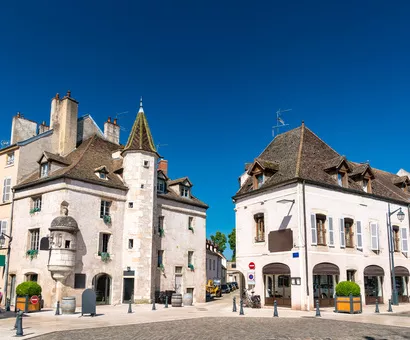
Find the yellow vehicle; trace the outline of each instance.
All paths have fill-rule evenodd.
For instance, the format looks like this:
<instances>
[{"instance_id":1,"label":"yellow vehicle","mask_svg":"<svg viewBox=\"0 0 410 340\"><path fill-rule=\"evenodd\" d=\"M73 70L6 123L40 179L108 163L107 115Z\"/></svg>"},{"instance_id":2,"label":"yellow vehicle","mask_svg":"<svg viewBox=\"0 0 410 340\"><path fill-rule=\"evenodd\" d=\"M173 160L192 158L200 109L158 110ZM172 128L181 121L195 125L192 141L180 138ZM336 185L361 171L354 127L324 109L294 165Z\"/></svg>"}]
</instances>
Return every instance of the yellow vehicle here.
<instances>
[{"instance_id":1,"label":"yellow vehicle","mask_svg":"<svg viewBox=\"0 0 410 340\"><path fill-rule=\"evenodd\" d=\"M213 280L208 280L206 287L206 292L210 297L214 296L217 297L221 297L221 290L220 286L215 284Z\"/></svg>"}]
</instances>

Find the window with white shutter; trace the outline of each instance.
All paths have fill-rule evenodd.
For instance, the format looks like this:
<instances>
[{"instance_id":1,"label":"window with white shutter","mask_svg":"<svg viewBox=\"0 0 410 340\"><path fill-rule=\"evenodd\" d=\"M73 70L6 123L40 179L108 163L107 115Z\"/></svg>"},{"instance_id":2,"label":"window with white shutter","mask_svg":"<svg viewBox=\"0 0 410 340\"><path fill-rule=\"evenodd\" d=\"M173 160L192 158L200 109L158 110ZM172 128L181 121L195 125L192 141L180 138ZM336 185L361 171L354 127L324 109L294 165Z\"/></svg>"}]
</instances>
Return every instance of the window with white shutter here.
<instances>
[{"instance_id":1,"label":"window with white shutter","mask_svg":"<svg viewBox=\"0 0 410 340\"><path fill-rule=\"evenodd\" d=\"M2 233L7 234L7 221L3 220L4 221L0 221L0 236ZM0 246L3 246L5 243L6 239L5 238L2 242L0 239Z\"/></svg>"},{"instance_id":2,"label":"window with white shutter","mask_svg":"<svg viewBox=\"0 0 410 340\"><path fill-rule=\"evenodd\" d=\"M401 249L403 253L408 253L408 243L407 228L405 227L406 228L401 228Z\"/></svg>"},{"instance_id":3,"label":"window with white shutter","mask_svg":"<svg viewBox=\"0 0 410 340\"><path fill-rule=\"evenodd\" d=\"M7 202L10 201L11 182L11 178L9 177L4 179L3 188L3 202Z\"/></svg>"},{"instance_id":4,"label":"window with white shutter","mask_svg":"<svg viewBox=\"0 0 410 340\"><path fill-rule=\"evenodd\" d=\"M329 217L328 227L329 233L329 246L334 246L334 233L333 222L333 218L331 217Z\"/></svg>"},{"instance_id":5,"label":"window with white shutter","mask_svg":"<svg viewBox=\"0 0 410 340\"><path fill-rule=\"evenodd\" d=\"M371 250L378 251L379 249L379 240L378 225L376 222L372 222L370 225L371 239Z\"/></svg>"},{"instance_id":6,"label":"window with white shutter","mask_svg":"<svg viewBox=\"0 0 410 340\"><path fill-rule=\"evenodd\" d=\"M312 240L311 244L313 245L317 245L317 237L316 220L316 216L317 215L313 214L311 216L311 228Z\"/></svg>"},{"instance_id":7,"label":"window with white shutter","mask_svg":"<svg viewBox=\"0 0 410 340\"><path fill-rule=\"evenodd\" d=\"M340 246L341 248L345 248L345 229L344 220L343 218L339 220L340 232Z\"/></svg>"},{"instance_id":8,"label":"window with white shutter","mask_svg":"<svg viewBox=\"0 0 410 340\"><path fill-rule=\"evenodd\" d=\"M357 221L356 224L356 233L357 239L356 246L357 244L357 249L363 249L363 239L362 228L361 221Z\"/></svg>"}]
</instances>

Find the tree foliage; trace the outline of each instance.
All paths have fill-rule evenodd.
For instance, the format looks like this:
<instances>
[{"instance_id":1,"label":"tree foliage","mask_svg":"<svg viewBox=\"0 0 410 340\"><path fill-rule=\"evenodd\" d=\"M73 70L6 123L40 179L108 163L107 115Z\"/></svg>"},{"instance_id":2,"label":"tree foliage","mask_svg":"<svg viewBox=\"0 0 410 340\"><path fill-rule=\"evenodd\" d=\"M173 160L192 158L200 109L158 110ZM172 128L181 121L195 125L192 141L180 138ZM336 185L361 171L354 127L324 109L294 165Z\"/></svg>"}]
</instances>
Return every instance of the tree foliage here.
<instances>
[{"instance_id":1,"label":"tree foliage","mask_svg":"<svg viewBox=\"0 0 410 340\"><path fill-rule=\"evenodd\" d=\"M218 230L215 234L210 236L211 240L216 244L218 248L221 253L226 249L226 245L227 239L225 234L219 231Z\"/></svg>"},{"instance_id":2,"label":"tree foliage","mask_svg":"<svg viewBox=\"0 0 410 340\"><path fill-rule=\"evenodd\" d=\"M231 249L233 253L232 254L232 261L235 261L236 255L236 228L233 228L232 232L228 235L228 241L230 248Z\"/></svg>"}]
</instances>

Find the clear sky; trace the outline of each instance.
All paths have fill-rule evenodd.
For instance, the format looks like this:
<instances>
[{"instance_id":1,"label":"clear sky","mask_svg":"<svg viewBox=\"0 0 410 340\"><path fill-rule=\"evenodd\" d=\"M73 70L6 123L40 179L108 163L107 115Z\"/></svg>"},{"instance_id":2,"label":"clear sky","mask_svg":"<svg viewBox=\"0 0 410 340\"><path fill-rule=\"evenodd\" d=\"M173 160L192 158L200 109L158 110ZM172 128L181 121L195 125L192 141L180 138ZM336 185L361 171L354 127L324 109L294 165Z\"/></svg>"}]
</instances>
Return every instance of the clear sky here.
<instances>
[{"instance_id":1,"label":"clear sky","mask_svg":"<svg viewBox=\"0 0 410 340\"><path fill-rule=\"evenodd\" d=\"M337 151L354 161L369 161L371 166L395 172L401 168L410 169L410 160L407 155L410 76L410 2L403 1L162 1L3 1L0 7L1 44L0 49L0 140L9 140L11 118L18 110L30 119L49 121L50 101L57 91L63 96L69 88L80 103L80 114L90 113L101 127L107 117L129 111L118 116L122 131L121 141L125 143L137 110L140 95L144 96L144 107L156 144L160 144L159 152L169 161L169 173L172 178L188 176L194 184L193 193L208 204L207 236L219 229L228 234L235 225L232 197L238 189L238 176L244 171L244 163L252 161L272 139L272 127L275 123L275 113L279 108L292 110L283 115L288 129L298 127L303 119L306 125Z\"/></svg>"}]
</instances>

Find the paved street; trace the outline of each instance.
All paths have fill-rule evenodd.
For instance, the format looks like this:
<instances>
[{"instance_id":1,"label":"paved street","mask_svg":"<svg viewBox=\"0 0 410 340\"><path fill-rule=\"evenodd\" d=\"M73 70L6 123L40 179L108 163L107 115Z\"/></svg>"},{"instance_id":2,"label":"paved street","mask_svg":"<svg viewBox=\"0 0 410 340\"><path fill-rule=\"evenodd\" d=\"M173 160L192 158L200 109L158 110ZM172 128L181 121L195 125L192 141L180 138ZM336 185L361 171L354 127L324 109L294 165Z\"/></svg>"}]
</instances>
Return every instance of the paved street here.
<instances>
[{"instance_id":1,"label":"paved street","mask_svg":"<svg viewBox=\"0 0 410 340\"><path fill-rule=\"evenodd\" d=\"M390 340L401 339L410 339L410 328L404 328L347 322L312 318L292 319L242 318L203 318L195 319L132 325L82 330L59 332L41 336L34 338L41 340L52 340L67 339L86 340L119 339L123 340L142 339L158 340L163 339L213 339L238 339L242 340L253 339L307 339L311 340L328 339L356 339L377 340L386 339Z\"/></svg>"}]
</instances>

